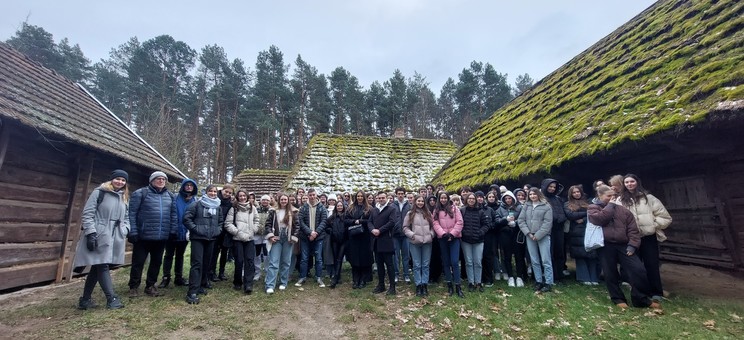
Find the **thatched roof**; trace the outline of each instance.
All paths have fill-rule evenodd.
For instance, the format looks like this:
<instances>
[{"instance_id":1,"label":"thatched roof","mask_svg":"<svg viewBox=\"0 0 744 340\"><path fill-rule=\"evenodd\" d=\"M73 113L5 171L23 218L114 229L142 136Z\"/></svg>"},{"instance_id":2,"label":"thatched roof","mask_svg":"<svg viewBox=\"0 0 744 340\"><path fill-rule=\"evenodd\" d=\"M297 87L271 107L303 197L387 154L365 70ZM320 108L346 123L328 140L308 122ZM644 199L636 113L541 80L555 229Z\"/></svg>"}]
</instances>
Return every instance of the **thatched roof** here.
<instances>
[{"instance_id":1,"label":"thatched roof","mask_svg":"<svg viewBox=\"0 0 744 340\"><path fill-rule=\"evenodd\" d=\"M435 181L442 182L449 188L491 183L497 180L512 180L531 174L548 171L569 160L608 150L624 142L641 140L656 133L687 127L704 121L717 111L740 112L744 102L744 2L731 0L713 1L661 0L540 81L531 89L495 113L476 130L466 144L437 175Z\"/></svg>"},{"instance_id":2,"label":"thatched roof","mask_svg":"<svg viewBox=\"0 0 744 340\"><path fill-rule=\"evenodd\" d=\"M429 182L435 173L456 152L456 145L450 141L419 139L373 137L365 136L317 134L311 139L303 155L295 165L292 175L285 186L288 190L293 191L299 188L314 188L324 193L358 190L391 190L400 185L410 190L415 190Z\"/></svg>"},{"instance_id":3,"label":"thatched roof","mask_svg":"<svg viewBox=\"0 0 744 340\"><path fill-rule=\"evenodd\" d=\"M624 142L641 140L657 133L700 123L717 111L740 111L744 104L744 24L744 2L731 0L713 1L661 0L540 81L530 90L497 111L476 130L465 145L436 176L435 181L442 182L450 189L465 185L483 185L497 180L512 180L539 172L547 172L569 160L608 150Z\"/></svg>"},{"instance_id":4,"label":"thatched roof","mask_svg":"<svg viewBox=\"0 0 744 340\"><path fill-rule=\"evenodd\" d=\"M186 176L129 128L82 87L34 61L0 41L0 117L9 119L34 128L41 132L60 136L91 149L103 152L150 169L164 171L172 180L180 180Z\"/></svg>"},{"instance_id":5,"label":"thatched roof","mask_svg":"<svg viewBox=\"0 0 744 340\"><path fill-rule=\"evenodd\" d=\"M259 197L265 194L274 194L283 190L283 186L292 171L284 170L248 169L246 169L236 176L233 179L231 183L250 192L254 192Z\"/></svg>"}]
</instances>

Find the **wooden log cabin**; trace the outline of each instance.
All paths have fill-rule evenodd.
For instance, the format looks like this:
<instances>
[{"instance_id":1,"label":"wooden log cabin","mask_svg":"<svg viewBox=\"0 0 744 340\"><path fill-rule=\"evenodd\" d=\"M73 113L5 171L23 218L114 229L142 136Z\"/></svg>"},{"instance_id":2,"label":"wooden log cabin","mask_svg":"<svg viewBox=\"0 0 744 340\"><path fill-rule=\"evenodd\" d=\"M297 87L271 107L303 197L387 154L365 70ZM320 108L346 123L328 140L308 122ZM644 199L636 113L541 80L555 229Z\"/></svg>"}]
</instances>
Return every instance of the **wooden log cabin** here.
<instances>
[{"instance_id":1,"label":"wooden log cabin","mask_svg":"<svg viewBox=\"0 0 744 340\"><path fill-rule=\"evenodd\" d=\"M744 270L744 112L744 33L742 29L744 2L730 0L710 2L683 0L661 0L656 3L540 81L532 88L495 113L476 130L469 140L435 177L434 182L443 182L450 191L463 185L486 186L497 181L513 188L526 183L539 184L544 177L555 177L566 187L582 183L586 189L596 179L606 179L611 175L633 173L639 175L645 187L662 200L675 220L665 232L669 239L661 244L662 259L721 268Z\"/></svg>"},{"instance_id":2,"label":"wooden log cabin","mask_svg":"<svg viewBox=\"0 0 744 340\"><path fill-rule=\"evenodd\" d=\"M283 191L283 185L289 176L291 175L291 171L285 170L251 169L246 169L236 176L233 179L231 183L242 189L252 192L256 195L256 199L259 200L262 195L273 195Z\"/></svg>"},{"instance_id":3,"label":"wooden log cabin","mask_svg":"<svg viewBox=\"0 0 744 340\"><path fill-rule=\"evenodd\" d=\"M107 179L113 169L123 169L130 174L129 187L134 190L147 184L150 173L158 169L168 174L170 181L179 181L185 177L181 172L108 110L82 87L29 59L6 44L0 42L0 291L33 285L69 280L72 275L72 265L81 227L79 223L81 211L90 192ZM128 246L127 261L131 254L131 245Z\"/></svg>"}]
</instances>

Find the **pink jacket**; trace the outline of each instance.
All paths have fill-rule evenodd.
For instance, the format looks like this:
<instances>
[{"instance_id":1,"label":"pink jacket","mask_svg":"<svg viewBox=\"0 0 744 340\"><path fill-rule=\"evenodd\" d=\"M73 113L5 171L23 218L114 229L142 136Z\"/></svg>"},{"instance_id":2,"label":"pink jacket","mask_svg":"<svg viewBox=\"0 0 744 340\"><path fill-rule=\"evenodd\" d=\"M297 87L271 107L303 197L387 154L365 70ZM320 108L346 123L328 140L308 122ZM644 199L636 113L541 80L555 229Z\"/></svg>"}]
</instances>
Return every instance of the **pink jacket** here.
<instances>
[{"instance_id":1,"label":"pink jacket","mask_svg":"<svg viewBox=\"0 0 744 340\"><path fill-rule=\"evenodd\" d=\"M444 234L449 233L455 238L460 238L463 225L463 221L460 209L457 209L453 204L451 207L454 211L454 216L450 217L445 211L438 211L438 219L434 219L434 230L436 233L438 238L442 238Z\"/></svg>"}]
</instances>

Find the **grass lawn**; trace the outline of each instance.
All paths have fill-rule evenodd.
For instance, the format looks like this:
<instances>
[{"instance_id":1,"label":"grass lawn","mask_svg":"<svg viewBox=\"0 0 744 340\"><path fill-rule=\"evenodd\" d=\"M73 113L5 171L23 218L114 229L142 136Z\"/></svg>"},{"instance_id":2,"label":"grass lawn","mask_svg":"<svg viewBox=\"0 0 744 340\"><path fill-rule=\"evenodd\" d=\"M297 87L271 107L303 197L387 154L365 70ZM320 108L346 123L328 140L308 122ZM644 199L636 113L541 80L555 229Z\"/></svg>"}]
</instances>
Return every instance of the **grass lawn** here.
<instances>
[{"instance_id":1,"label":"grass lawn","mask_svg":"<svg viewBox=\"0 0 744 340\"><path fill-rule=\"evenodd\" d=\"M663 303L663 310L637 309L620 310L610 303L604 286L585 286L573 283L557 286L552 293L536 294L528 288L507 288L504 280L482 293L466 293L466 299L446 296L446 285L430 286L431 296L427 299L415 298L413 285L400 284L397 298L371 294L373 285L361 290L352 290L349 282L350 272L347 267L344 275L345 283L333 290L308 283L300 289L291 285L286 291L268 295L263 292L263 283L256 284L254 294L249 296L232 289L232 281L218 282L199 305L187 305L184 300L186 287L173 287L163 290L166 294L158 299L144 296L132 299L126 297L129 268L123 268L113 272L116 289L126 306L123 310L105 310L105 298L97 287L93 299L102 306L88 311L74 309L82 287L82 279L70 284L32 289L10 294L0 300L2 338L63 338L86 339L119 338L148 339L154 338L191 339L286 339L451 338L455 339L506 338L624 338L653 339L657 338L736 339L744 337L744 301L701 299L681 293ZM232 269L232 264L228 264L228 274Z\"/></svg>"}]
</instances>

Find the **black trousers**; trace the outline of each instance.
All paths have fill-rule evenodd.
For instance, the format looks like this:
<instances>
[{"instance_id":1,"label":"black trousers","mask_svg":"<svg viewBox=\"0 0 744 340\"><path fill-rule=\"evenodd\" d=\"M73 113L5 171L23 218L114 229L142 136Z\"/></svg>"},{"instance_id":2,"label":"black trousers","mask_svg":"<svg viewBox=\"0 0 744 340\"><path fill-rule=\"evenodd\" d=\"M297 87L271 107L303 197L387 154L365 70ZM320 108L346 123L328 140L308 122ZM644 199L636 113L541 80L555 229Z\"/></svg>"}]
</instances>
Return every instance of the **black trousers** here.
<instances>
[{"instance_id":1,"label":"black trousers","mask_svg":"<svg viewBox=\"0 0 744 340\"><path fill-rule=\"evenodd\" d=\"M387 274L390 285L395 285L395 279L394 264L393 260L394 254L393 252L375 252L375 260L377 268L378 283L378 287L385 287L385 268L387 268Z\"/></svg>"},{"instance_id":2,"label":"black trousers","mask_svg":"<svg viewBox=\"0 0 744 340\"><path fill-rule=\"evenodd\" d=\"M184 255L189 241L167 241L165 249L165 255L163 261L163 277L170 277L172 266L174 271L175 278L183 278L183 273ZM173 266L173 262L175 256L175 268Z\"/></svg>"},{"instance_id":3,"label":"black trousers","mask_svg":"<svg viewBox=\"0 0 744 340\"><path fill-rule=\"evenodd\" d=\"M223 231L214 243L212 256L210 258L210 262L206 262L209 263L208 274L212 276L216 276L217 272L217 263L219 257L219 274L224 274L227 261L228 248L222 246L224 237L229 237Z\"/></svg>"},{"instance_id":4,"label":"black trousers","mask_svg":"<svg viewBox=\"0 0 744 340\"><path fill-rule=\"evenodd\" d=\"M604 275L606 285L612 302L616 304L627 302L620 286L620 277L617 266L619 263L624 270L631 285L631 300L634 307L648 307L651 302L645 268L637 255L627 256L626 251L627 244L621 244L605 242L605 246L598 249L598 253Z\"/></svg>"},{"instance_id":5,"label":"black trousers","mask_svg":"<svg viewBox=\"0 0 744 340\"><path fill-rule=\"evenodd\" d=\"M429 282L434 283L439 282L442 275L443 271L441 256L441 252L439 242L435 239L432 243L432 250L430 266Z\"/></svg>"},{"instance_id":6,"label":"black trousers","mask_svg":"<svg viewBox=\"0 0 744 340\"><path fill-rule=\"evenodd\" d=\"M233 284L236 285L243 285L244 290L247 288L252 288L254 275L255 275L255 268L254 259L256 255L256 248L253 240L246 242L234 241L233 249L235 258L235 262Z\"/></svg>"},{"instance_id":7,"label":"black trousers","mask_svg":"<svg viewBox=\"0 0 744 340\"><path fill-rule=\"evenodd\" d=\"M494 270L495 264L498 259L499 237L500 235L498 230L489 230L485 235L482 263L482 282L486 284L494 284Z\"/></svg>"},{"instance_id":8,"label":"black trousers","mask_svg":"<svg viewBox=\"0 0 744 340\"><path fill-rule=\"evenodd\" d=\"M562 271L567 268L566 265L565 239L563 229L563 223L559 224L554 223L551 232L551 252L554 282L563 278Z\"/></svg>"},{"instance_id":9,"label":"black trousers","mask_svg":"<svg viewBox=\"0 0 744 340\"><path fill-rule=\"evenodd\" d=\"M201 287L207 285L208 281L208 277L206 267L210 262L213 254L215 240L202 240L196 239L198 240L191 240L191 265L189 277L189 294L196 294Z\"/></svg>"},{"instance_id":10,"label":"black trousers","mask_svg":"<svg viewBox=\"0 0 744 340\"><path fill-rule=\"evenodd\" d=\"M341 276L341 270L347 242L340 242L332 241L330 238L325 241L331 242L331 247L333 255L334 261L334 275L332 278L332 282L339 283Z\"/></svg>"},{"instance_id":11,"label":"black trousers","mask_svg":"<svg viewBox=\"0 0 744 340\"><path fill-rule=\"evenodd\" d=\"M132 264L130 273L129 288L132 289L137 288L141 285L142 272L146 261L149 255L150 260L146 276L146 287L154 286L157 281L161 267L166 241L164 240L158 241L144 240L140 240L133 245Z\"/></svg>"},{"instance_id":12,"label":"black trousers","mask_svg":"<svg viewBox=\"0 0 744 340\"><path fill-rule=\"evenodd\" d=\"M660 274L660 268L661 264L660 262L659 243L655 235L656 234L642 237L640 246L637 253L645 268L651 296L663 296L663 289Z\"/></svg>"},{"instance_id":13,"label":"black trousers","mask_svg":"<svg viewBox=\"0 0 744 340\"><path fill-rule=\"evenodd\" d=\"M90 270L86 278L83 293L83 298L90 299L93 291L97 283L99 283L107 299L107 301L112 299L115 295L109 269L109 264L100 264L96 265L92 265Z\"/></svg>"}]
</instances>

